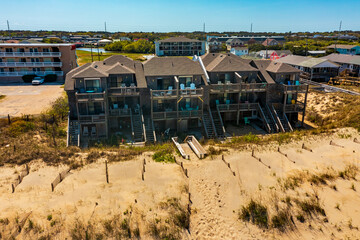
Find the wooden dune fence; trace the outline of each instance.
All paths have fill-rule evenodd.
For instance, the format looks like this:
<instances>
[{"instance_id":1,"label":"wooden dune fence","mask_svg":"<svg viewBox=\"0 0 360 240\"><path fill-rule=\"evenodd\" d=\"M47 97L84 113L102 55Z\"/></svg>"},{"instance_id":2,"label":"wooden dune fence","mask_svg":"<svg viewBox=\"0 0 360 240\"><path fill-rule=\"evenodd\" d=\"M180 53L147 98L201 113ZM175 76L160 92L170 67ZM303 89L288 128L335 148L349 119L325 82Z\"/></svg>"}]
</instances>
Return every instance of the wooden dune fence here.
<instances>
[{"instance_id":1,"label":"wooden dune fence","mask_svg":"<svg viewBox=\"0 0 360 240\"><path fill-rule=\"evenodd\" d=\"M15 188L21 183L24 177L28 175L30 170L27 164L26 163L25 168L18 176L15 182L16 183L14 183L11 185L12 191L13 194L15 192Z\"/></svg>"},{"instance_id":2,"label":"wooden dune fence","mask_svg":"<svg viewBox=\"0 0 360 240\"><path fill-rule=\"evenodd\" d=\"M69 168L65 170L61 172L60 172L53 182L52 181L51 186L52 192L53 192L56 186L60 183L69 175L70 175L70 171L71 169Z\"/></svg>"}]
</instances>

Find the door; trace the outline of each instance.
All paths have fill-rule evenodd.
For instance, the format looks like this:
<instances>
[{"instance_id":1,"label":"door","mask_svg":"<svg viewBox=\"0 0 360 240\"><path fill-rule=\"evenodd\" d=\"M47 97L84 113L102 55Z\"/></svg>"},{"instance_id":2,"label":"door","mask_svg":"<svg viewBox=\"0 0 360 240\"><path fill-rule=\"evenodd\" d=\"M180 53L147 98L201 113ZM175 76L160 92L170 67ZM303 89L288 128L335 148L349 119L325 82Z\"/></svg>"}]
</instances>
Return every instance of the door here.
<instances>
[{"instance_id":1,"label":"door","mask_svg":"<svg viewBox=\"0 0 360 240\"><path fill-rule=\"evenodd\" d=\"M163 79L162 78L158 78L157 81L157 90L162 90L163 88Z\"/></svg>"}]
</instances>

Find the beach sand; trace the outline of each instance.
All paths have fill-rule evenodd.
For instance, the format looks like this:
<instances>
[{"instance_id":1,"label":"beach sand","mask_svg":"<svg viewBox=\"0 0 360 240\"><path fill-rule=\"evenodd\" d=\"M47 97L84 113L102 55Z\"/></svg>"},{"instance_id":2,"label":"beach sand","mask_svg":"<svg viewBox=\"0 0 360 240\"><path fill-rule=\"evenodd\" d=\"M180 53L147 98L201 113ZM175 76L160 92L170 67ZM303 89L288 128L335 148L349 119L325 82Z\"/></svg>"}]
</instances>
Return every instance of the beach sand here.
<instances>
[{"instance_id":1,"label":"beach sand","mask_svg":"<svg viewBox=\"0 0 360 240\"><path fill-rule=\"evenodd\" d=\"M47 233L54 239L71 238L70 232L76 221L88 222L90 220L100 223L119 214L123 216L127 210L132 212L134 222L139 226L141 239L152 239L147 222L167 215L158 204L172 198L179 198L184 205L188 204L187 192L190 192L190 205L191 211L189 232L184 230L181 234L181 239L358 239L360 235L360 193L360 184L358 180L337 178L324 184L315 185L305 182L295 189L284 193L279 184L279 180L300 172L318 173L330 168L336 172L342 170L350 163L360 167L360 144L353 142L354 137L360 139L359 133L352 129L341 129L333 134L326 136L315 135L302 140L297 140L279 147L288 157L277 152L279 145L275 143L255 147L254 153L256 157L261 158L261 162L252 157L251 146L246 150L231 149L223 153L225 162L221 155L213 156L200 160L192 155L192 159L186 160L177 157L188 171L188 179L178 164L170 163L156 163L151 158L151 153L145 153L134 160L112 163L108 163L110 184L106 184L104 159L72 171L52 192L50 184L61 171L68 166L47 166L39 160L30 162L30 172L16 188L15 193L11 193L11 184L25 166L10 167L6 165L0 168L0 219L7 219L11 222L7 225L0 222L2 236L7 236L13 230L15 219L31 212L29 218L43 231L26 231L27 222L17 239L36 239ZM238 219L239 210L251 199L259 199L270 208L274 201L287 195L300 197L307 192L316 192L326 213L327 222L322 221L324 217L314 215L303 224L295 219L295 227L282 232L275 229L262 229L250 223ZM144 159L146 159L145 181L140 178ZM331 140L344 148L328 144ZM313 151L302 149L303 143ZM47 220L50 214L53 220ZM336 185L336 190L330 187ZM55 220L55 225L49 224Z\"/></svg>"}]
</instances>

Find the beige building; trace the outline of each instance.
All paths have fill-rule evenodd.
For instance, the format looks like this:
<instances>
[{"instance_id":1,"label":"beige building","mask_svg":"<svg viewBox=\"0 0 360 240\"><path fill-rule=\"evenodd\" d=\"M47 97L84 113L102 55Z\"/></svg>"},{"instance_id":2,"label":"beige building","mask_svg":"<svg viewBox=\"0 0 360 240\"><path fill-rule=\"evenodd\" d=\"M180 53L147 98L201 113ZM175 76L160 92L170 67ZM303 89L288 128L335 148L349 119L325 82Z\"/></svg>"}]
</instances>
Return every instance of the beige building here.
<instances>
[{"instance_id":1,"label":"beige building","mask_svg":"<svg viewBox=\"0 0 360 240\"><path fill-rule=\"evenodd\" d=\"M77 66L75 45L67 44L23 43L0 43L0 82L4 83L11 82L22 82L22 76L32 74L39 76L45 76L49 74L56 74L58 77L58 81L63 81L67 73Z\"/></svg>"}]
</instances>

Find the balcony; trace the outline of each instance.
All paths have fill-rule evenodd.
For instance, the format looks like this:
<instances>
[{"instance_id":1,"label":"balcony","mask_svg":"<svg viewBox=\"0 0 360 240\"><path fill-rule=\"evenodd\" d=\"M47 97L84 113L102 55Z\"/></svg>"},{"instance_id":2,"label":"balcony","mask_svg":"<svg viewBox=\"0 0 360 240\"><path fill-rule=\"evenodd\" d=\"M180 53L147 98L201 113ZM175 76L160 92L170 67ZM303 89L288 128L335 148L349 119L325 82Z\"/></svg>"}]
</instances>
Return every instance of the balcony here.
<instances>
[{"instance_id":1,"label":"balcony","mask_svg":"<svg viewBox=\"0 0 360 240\"><path fill-rule=\"evenodd\" d=\"M184 109L186 110L173 111L155 112L152 113L152 117L154 121L157 120L169 120L173 119L190 118L198 118L202 116L202 110L194 109L192 110L188 109Z\"/></svg>"},{"instance_id":2,"label":"balcony","mask_svg":"<svg viewBox=\"0 0 360 240\"><path fill-rule=\"evenodd\" d=\"M257 110L258 108L258 103L240 103L236 104L218 104L217 106L217 110L218 108L219 112L229 112L246 111L250 111Z\"/></svg>"},{"instance_id":3,"label":"balcony","mask_svg":"<svg viewBox=\"0 0 360 240\"><path fill-rule=\"evenodd\" d=\"M139 88L135 87L111 87L107 89L110 96L139 96Z\"/></svg>"},{"instance_id":4,"label":"balcony","mask_svg":"<svg viewBox=\"0 0 360 240\"><path fill-rule=\"evenodd\" d=\"M77 91L76 95L78 103L79 102L96 101L104 101L105 99L105 92L94 92L78 93Z\"/></svg>"},{"instance_id":5,"label":"balcony","mask_svg":"<svg viewBox=\"0 0 360 240\"><path fill-rule=\"evenodd\" d=\"M192 88L194 89L188 88L184 88L186 89L180 89L179 92L179 96L182 97L199 97L203 96L203 88Z\"/></svg>"},{"instance_id":6,"label":"balcony","mask_svg":"<svg viewBox=\"0 0 360 240\"><path fill-rule=\"evenodd\" d=\"M62 67L62 62L0 62L0 67Z\"/></svg>"},{"instance_id":7,"label":"balcony","mask_svg":"<svg viewBox=\"0 0 360 240\"><path fill-rule=\"evenodd\" d=\"M56 74L58 76L63 76L63 71L21 71L17 72L0 72L0 77L15 77L20 76L20 77L24 75L31 75L44 76L50 74Z\"/></svg>"},{"instance_id":8,"label":"balcony","mask_svg":"<svg viewBox=\"0 0 360 240\"><path fill-rule=\"evenodd\" d=\"M228 83L224 84L218 83L220 84L211 84L210 87L210 92L213 93L230 93L249 92L265 92L266 90L267 84L265 83Z\"/></svg>"},{"instance_id":9,"label":"balcony","mask_svg":"<svg viewBox=\"0 0 360 240\"><path fill-rule=\"evenodd\" d=\"M171 89L169 90L150 90L151 96L151 97L155 99L172 98L177 98L177 90L175 89Z\"/></svg>"},{"instance_id":10,"label":"balcony","mask_svg":"<svg viewBox=\"0 0 360 240\"><path fill-rule=\"evenodd\" d=\"M107 120L106 119L105 115L80 115L79 118L80 122L83 123L103 123Z\"/></svg>"},{"instance_id":11,"label":"balcony","mask_svg":"<svg viewBox=\"0 0 360 240\"><path fill-rule=\"evenodd\" d=\"M61 57L61 52L0 52L0 57Z\"/></svg>"},{"instance_id":12,"label":"balcony","mask_svg":"<svg viewBox=\"0 0 360 240\"><path fill-rule=\"evenodd\" d=\"M307 84L304 84L300 85L283 85L284 87L284 93L290 94L288 93L303 93L307 92L308 89L308 85Z\"/></svg>"}]
</instances>

